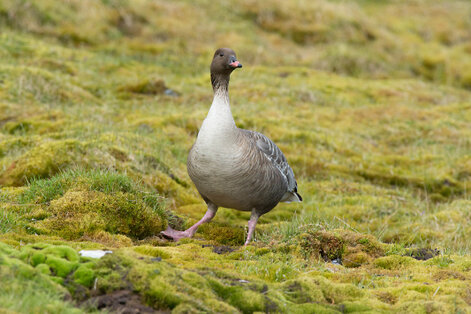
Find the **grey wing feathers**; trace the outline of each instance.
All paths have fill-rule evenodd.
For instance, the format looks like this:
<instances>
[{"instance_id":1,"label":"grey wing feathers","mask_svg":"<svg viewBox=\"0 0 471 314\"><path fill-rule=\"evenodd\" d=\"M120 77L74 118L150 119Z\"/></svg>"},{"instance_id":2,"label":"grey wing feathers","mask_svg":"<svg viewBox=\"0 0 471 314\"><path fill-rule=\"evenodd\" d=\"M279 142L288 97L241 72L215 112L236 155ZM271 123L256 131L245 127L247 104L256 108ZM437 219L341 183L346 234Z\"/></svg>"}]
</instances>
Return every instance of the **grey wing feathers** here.
<instances>
[{"instance_id":1,"label":"grey wing feathers","mask_svg":"<svg viewBox=\"0 0 471 314\"><path fill-rule=\"evenodd\" d=\"M297 183L295 179L293 171L289 165L287 160L282 151L278 148L276 144L263 134L256 132L247 130L243 130L248 136L252 137L256 145L273 164L283 175L286 180L288 188L288 192L293 192L297 194L301 198L297 193Z\"/></svg>"}]
</instances>

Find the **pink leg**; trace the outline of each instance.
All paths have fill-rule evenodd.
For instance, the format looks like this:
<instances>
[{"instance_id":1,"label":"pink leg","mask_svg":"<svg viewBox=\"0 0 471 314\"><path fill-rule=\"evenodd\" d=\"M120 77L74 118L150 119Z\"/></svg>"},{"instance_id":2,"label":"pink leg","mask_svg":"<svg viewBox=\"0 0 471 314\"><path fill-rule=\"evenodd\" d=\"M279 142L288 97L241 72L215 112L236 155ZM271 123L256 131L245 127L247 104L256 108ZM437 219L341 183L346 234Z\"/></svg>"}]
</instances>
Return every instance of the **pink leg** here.
<instances>
[{"instance_id":1,"label":"pink leg","mask_svg":"<svg viewBox=\"0 0 471 314\"><path fill-rule=\"evenodd\" d=\"M253 234L255 230L256 225L260 215L254 211L252 211L252 212L250 220L248 222L248 233L246 241L244 245L245 246L247 246L250 242L252 238Z\"/></svg>"},{"instance_id":2,"label":"pink leg","mask_svg":"<svg viewBox=\"0 0 471 314\"><path fill-rule=\"evenodd\" d=\"M175 240L173 241L177 241L183 238L191 238L196 232L199 226L204 223L212 220L216 213L218 208L217 206L211 203L208 203L208 209L202 219L192 226L186 230L184 231L180 231L172 229L170 226L164 231L161 232L161 234L168 238Z\"/></svg>"}]
</instances>

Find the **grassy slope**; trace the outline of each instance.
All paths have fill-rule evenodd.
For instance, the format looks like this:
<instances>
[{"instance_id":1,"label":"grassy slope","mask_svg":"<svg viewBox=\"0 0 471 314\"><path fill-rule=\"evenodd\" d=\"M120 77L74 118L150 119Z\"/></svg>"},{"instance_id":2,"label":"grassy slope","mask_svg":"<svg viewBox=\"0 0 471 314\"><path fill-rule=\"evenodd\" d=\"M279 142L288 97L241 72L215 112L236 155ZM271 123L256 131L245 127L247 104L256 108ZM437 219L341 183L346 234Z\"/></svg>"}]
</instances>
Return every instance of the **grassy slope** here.
<instances>
[{"instance_id":1,"label":"grassy slope","mask_svg":"<svg viewBox=\"0 0 471 314\"><path fill-rule=\"evenodd\" d=\"M471 45L470 4L464 1L359 2L296 1L240 2L184 1L70 1L60 6L51 1L25 2L4 0L0 5L0 129L1 239L10 245L0 259L0 277L14 264L35 265L20 249L12 249L30 241L77 247L121 247L119 255L95 266L94 276L108 283L110 263L132 270L126 280L152 307L184 311L191 307L209 311L324 311L397 310L422 312L469 311L471 296L470 200L468 191L471 180L471 101ZM200 250L201 244L242 244L248 215L222 208L212 224L202 227L196 239L175 246L155 237L165 224L190 225L206 211L185 171L186 155L212 100L207 68L214 48L228 45L237 51L244 68L233 74L231 84L232 109L238 126L264 132L282 148L296 173L304 203L280 205L260 220L258 242L250 249L217 256L208 248ZM29 269L1 298L20 299L18 286L28 282L32 296L40 283L56 302L48 310L46 302L4 303L6 308L26 312L36 309L58 312L71 305L62 299L69 292L78 300L76 289L53 270L49 275L69 290L38 280L38 271ZM408 247L440 248L440 255L428 261L416 261L406 256ZM137 259L138 254L163 257L164 263L157 264ZM80 264L75 263L63 277L74 276ZM111 282L98 287L103 292L118 288ZM119 208L123 220L113 221L113 208ZM345 267L323 262L341 258ZM177 97L164 94L166 87L179 93ZM139 220L132 220L136 212L144 212ZM69 229L64 229L64 216L69 218ZM194 298L206 299L195 305ZM149 275L153 270L162 276Z\"/></svg>"}]
</instances>

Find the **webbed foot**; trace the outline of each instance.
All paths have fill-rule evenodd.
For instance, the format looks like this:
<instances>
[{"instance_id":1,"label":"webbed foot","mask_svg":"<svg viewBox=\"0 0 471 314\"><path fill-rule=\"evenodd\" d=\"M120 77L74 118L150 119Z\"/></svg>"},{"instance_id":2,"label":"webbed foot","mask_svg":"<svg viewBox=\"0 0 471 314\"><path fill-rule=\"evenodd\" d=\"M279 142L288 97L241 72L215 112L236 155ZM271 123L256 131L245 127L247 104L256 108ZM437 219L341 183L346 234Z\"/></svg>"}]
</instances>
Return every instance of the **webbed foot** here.
<instances>
[{"instance_id":1,"label":"webbed foot","mask_svg":"<svg viewBox=\"0 0 471 314\"><path fill-rule=\"evenodd\" d=\"M166 230L161 232L162 235L167 238L176 241L178 241L183 238L189 238L193 236L194 235L187 231L180 231L172 229L169 225Z\"/></svg>"}]
</instances>

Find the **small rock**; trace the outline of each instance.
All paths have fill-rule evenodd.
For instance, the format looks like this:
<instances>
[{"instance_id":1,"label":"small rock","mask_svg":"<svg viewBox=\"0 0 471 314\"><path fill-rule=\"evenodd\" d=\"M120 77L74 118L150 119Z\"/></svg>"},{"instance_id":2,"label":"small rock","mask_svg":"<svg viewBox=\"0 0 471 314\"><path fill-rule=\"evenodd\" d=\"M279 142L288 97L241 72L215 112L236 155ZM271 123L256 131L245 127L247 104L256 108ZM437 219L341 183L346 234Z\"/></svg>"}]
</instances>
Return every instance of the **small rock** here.
<instances>
[{"instance_id":1,"label":"small rock","mask_svg":"<svg viewBox=\"0 0 471 314\"><path fill-rule=\"evenodd\" d=\"M165 88L164 94L168 96L176 97L179 96L179 95L180 94L175 91L169 88L167 88L166 90Z\"/></svg>"},{"instance_id":2,"label":"small rock","mask_svg":"<svg viewBox=\"0 0 471 314\"><path fill-rule=\"evenodd\" d=\"M217 254L219 254L230 253L234 251L234 249L232 247L223 245L224 246L214 246L213 250L212 251Z\"/></svg>"},{"instance_id":3,"label":"small rock","mask_svg":"<svg viewBox=\"0 0 471 314\"><path fill-rule=\"evenodd\" d=\"M417 260L427 260L432 258L440 254L440 252L438 249L424 248L419 248L415 249L411 249L406 252L405 256L409 256Z\"/></svg>"}]
</instances>

